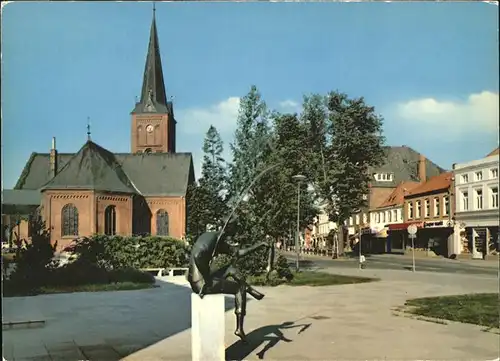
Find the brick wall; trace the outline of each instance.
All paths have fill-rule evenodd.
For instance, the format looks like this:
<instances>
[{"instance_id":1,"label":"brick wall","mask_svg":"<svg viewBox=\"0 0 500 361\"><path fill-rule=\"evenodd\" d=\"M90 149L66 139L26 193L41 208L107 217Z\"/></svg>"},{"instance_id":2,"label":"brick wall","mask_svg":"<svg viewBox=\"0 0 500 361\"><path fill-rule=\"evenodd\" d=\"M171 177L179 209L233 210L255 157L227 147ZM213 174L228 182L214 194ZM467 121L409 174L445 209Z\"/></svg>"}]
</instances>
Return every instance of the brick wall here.
<instances>
[{"instance_id":1,"label":"brick wall","mask_svg":"<svg viewBox=\"0 0 500 361\"><path fill-rule=\"evenodd\" d=\"M68 236L62 237L62 209L67 204L72 204L78 209L78 226L79 236L89 236L95 233L95 217L91 216L95 213L95 197L93 191L45 191L43 197L43 215L46 225L49 229L51 234L51 243L57 242L58 251L69 245L76 236Z\"/></svg>"},{"instance_id":2,"label":"brick wall","mask_svg":"<svg viewBox=\"0 0 500 361\"><path fill-rule=\"evenodd\" d=\"M105 211L108 206L115 206L116 222L116 235L128 236L132 234L132 197L128 195L96 194L96 210L97 212L95 221L96 223L96 232L101 234L105 232Z\"/></svg>"},{"instance_id":3,"label":"brick wall","mask_svg":"<svg viewBox=\"0 0 500 361\"><path fill-rule=\"evenodd\" d=\"M171 237L180 238L185 237L186 227L186 203L184 197L146 197L146 201L151 212L151 233L156 235L156 215L159 210L163 209L169 214L169 234Z\"/></svg>"},{"instance_id":4,"label":"brick wall","mask_svg":"<svg viewBox=\"0 0 500 361\"><path fill-rule=\"evenodd\" d=\"M169 118L168 114L136 115L132 115L131 142L131 152L135 153L138 151L143 151L148 148L151 148L152 152L170 152L174 144L169 144ZM146 129L149 124L153 129L150 133Z\"/></svg>"}]
</instances>

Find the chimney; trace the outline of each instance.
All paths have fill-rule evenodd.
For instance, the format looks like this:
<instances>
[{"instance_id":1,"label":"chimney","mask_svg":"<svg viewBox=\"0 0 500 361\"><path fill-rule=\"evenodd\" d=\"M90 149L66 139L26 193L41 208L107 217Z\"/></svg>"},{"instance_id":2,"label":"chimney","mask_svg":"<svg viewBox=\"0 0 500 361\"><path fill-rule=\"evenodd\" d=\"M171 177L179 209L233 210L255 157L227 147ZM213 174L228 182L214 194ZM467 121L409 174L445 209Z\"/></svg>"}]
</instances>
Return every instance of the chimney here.
<instances>
[{"instance_id":1,"label":"chimney","mask_svg":"<svg viewBox=\"0 0 500 361\"><path fill-rule=\"evenodd\" d=\"M418 174L420 182L426 182L426 158L424 155L420 154L419 156L418 169Z\"/></svg>"},{"instance_id":2,"label":"chimney","mask_svg":"<svg viewBox=\"0 0 500 361\"><path fill-rule=\"evenodd\" d=\"M52 145L49 158L51 175L54 178L57 173L57 156L56 143L56 139L54 136L52 139Z\"/></svg>"}]
</instances>

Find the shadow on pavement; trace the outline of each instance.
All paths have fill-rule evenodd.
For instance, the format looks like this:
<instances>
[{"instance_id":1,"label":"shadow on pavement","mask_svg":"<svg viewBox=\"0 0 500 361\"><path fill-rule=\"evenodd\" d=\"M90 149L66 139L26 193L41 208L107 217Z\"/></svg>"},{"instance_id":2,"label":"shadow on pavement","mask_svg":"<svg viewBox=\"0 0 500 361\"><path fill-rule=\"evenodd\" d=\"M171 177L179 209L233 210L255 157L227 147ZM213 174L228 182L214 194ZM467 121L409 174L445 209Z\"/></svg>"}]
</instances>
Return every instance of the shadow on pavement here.
<instances>
[{"instance_id":1,"label":"shadow on pavement","mask_svg":"<svg viewBox=\"0 0 500 361\"><path fill-rule=\"evenodd\" d=\"M37 361L55 359L62 361L88 360L93 361L117 361L133 353L190 328L191 324L191 288L157 279L157 283L160 287L143 290L107 292L90 292L44 295L28 297L11 297L3 300L4 308L9 307L13 312L22 314L26 308L37 307L46 320L46 327L35 329L14 329L3 332L4 356L7 360L24 360ZM234 308L234 298L227 296L225 300L225 311Z\"/></svg>"},{"instance_id":2,"label":"shadow on pavement","mask_svg":"<svg viewBox=\"0 0 500 361\"><path fill-rule=\"evenodd\" d=\"M265 326L252 331L247 336L247 342L245 343L240 340L234 343L226 349L226 361L239 361L243 360L265 342L267 342L264 346L262 350L257 353L258 359L264 359L265 353L276 345L281 341L286 342L292 342L293 340L286 338L281 330L301 327L297 334L299 334L305 331L312 325L311 323L294 325L294 322L283 322L285 323Z\"/></svg>"}]
</instances>

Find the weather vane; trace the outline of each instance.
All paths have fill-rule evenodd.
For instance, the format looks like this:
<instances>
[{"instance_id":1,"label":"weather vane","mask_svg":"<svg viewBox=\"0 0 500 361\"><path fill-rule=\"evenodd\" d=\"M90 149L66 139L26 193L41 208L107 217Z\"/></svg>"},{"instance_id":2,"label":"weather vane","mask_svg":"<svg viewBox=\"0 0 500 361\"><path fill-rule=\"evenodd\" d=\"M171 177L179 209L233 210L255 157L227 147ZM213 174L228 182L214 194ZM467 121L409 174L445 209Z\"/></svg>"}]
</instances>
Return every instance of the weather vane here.
<instances>
[{"instance_id":1,"label":"weather vane","mask_svg":"<svg viewBox=\"0 0 500 361\"><path fill-rule=\"evenodd\" d=\"M91 140L90 119L90 117L87 117L87 136L89 141Z\"/></svg>"}]
</instances>

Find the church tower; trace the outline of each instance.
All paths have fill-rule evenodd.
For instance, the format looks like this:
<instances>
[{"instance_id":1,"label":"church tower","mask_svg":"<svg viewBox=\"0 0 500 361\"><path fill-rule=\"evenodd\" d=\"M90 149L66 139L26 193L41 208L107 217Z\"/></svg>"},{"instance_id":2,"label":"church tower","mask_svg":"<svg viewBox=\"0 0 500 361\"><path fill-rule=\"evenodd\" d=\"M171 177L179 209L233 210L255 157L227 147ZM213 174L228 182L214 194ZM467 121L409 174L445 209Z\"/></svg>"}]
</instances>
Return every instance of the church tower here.
<instances>
[{"instance_id":1,"label":"church tower","mask_svg":"<svg viewBox=\"0 0 500 361\"><path fill-rule=\"evenodd\" d=\"M174 118L173 105L167 98L164 81L155 17L155 9L153 9L153 17L151 26L149 44L147 54L140 100L136 104L134 109L131 113L132 117L131 124L131 153L160 153L164 152L175 153L176 149L176 122Z\"/></svg>"}]
</instances>

